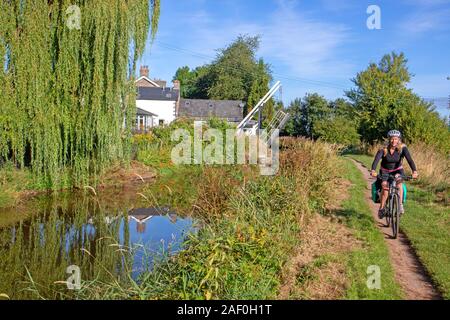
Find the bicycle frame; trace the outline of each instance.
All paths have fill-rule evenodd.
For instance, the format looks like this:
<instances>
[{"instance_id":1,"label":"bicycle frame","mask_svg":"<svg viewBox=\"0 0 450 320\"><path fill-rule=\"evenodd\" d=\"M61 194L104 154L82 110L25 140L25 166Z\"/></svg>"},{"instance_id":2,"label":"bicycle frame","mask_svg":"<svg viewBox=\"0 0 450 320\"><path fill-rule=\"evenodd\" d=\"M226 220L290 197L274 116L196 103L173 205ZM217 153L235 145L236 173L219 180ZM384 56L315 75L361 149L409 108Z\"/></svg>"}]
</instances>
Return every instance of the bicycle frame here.
<instances>
[{"instance_id":1,"label":"bicycle frame","mask_svg":"<svg viewBox=\"0 0 450 320\"><path fill-rule=\"evenodd\" d=\"M386 209L385 211L386 215L387 227L391 226L394 240L396 238L399 232L400 215L399 208L402 200L400 197L400 193L398 189L397 184L396 177L391 174L383 174L382 178L388 182L389 186L388 197L386 201ZM400 177L405 181L412 179L408 176L401 175Z\"/></svg>"}]
</instances>

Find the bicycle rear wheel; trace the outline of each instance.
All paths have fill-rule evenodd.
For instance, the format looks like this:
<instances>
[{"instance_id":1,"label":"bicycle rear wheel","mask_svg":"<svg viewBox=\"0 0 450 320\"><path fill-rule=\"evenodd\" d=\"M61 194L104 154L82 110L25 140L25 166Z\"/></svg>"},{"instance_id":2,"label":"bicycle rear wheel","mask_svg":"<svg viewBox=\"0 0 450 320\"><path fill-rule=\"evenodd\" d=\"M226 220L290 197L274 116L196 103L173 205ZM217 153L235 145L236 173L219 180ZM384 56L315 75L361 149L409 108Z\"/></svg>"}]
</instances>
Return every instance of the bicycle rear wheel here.
<instances>
[{"instance_id":1,"label":"bicycle rear wheel","mask_svg":"<svg viewBox=\"0 0 450 320\"><path fill-rule=\"evenodd\" d=\"M391 225L393 237L395 239L397 238L399 230L399 224L400 220L399 213L399 198L398 194L394 194L392 197L390 205L391 207Z\"/></svg>"}]
</instances>

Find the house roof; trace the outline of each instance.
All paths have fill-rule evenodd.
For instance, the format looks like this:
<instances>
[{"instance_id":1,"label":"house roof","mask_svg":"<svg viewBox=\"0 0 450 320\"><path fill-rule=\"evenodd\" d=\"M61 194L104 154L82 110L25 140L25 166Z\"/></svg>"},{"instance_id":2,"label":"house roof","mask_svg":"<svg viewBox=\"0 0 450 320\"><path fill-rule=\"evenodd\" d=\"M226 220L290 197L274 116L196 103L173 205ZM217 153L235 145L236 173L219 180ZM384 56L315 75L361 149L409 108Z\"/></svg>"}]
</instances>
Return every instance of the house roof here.
<instances>
[{"instance_id":1,"label":"house roof","mask_svg":"<svg viewBox=\"0 0 450 320\"><path fill-rule=\"evenodd\" d=\"M137 91L138 89L137 100L150 100L171 101L177 101L179 97L179 90L176 90L172 88L149 87L139 87L138 86Z\"/></svg>"},{"instance_id":2,"label":"house roof","mask_svg":"<svg viewBox=\"0 0 450 320\"><path fill-rule=\"evenodd\" d=\"M237 122L241 121L243 118L243 109L244 103L239 100L212 100L190 99L181 99L179 109L179 116L183 117L201 119L215 117L228 120L228 121Z\"/></svg>"},{"instance_id":3,"label":"house roof","mask_svg":"<svg viewBox=\"0 0 450 320\"><path fill-rule=\"evenodd\" d=\"M137 108L137 110L136 114L138 115L149 116L156 117L157 115L153 113L147 111L140 108Z\"/></svg>"},{"instance_id":4,"label":"house roof","mask_svg":"<svg viewBox=\"0 0 450 320\"><path fill-rule=\"evenodd\" d=\"M138 78L135 82L137 83L142 80L145 80L150 83L154 86L156 87L160 87L160 84L152 80L145 76L142 76Z\"/></svg>"},{"instance_id":5,"label":"house roof","mask_svg":"<svg viewBox=\"0 0 450 320\"><path fill-rule=\"evenodd\" d=\"M159 79L153 79L152 81L156 83L156 85L157 83L159 87L167 87L167 81Z\"/></svg>"}]
</instances>

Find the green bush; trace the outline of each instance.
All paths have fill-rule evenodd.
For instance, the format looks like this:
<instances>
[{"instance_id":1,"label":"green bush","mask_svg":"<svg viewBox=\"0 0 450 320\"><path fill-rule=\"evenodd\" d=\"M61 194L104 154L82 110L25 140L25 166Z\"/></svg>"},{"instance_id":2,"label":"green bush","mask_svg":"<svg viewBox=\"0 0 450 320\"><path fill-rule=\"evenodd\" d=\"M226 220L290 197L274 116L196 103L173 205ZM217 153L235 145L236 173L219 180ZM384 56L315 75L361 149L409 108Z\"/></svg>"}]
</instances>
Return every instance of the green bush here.
<instances>
[{"instance_id":1,"label":"green bush","mask_svg":"<svg viewBox=\"0 0 450 320\"><path fill-rule=\"evenodd\" d=\"M183 129L189 132L190 136L194 137L194 121L187 119L179 119L166 126L161 126L155 127L148 133L135 135L133 138L134 158L147 165L158 168L172 165L171 164L171 151L173 147L179 143L179 141L172 141L171 138L173 132L178 129ZM211 118L202 125L203 132L210 128L221 130L223 133L224 138L226 129L232 129L235 127L226 121L216 118ZM204 141L203 146L207 145L210 142Z\"/></svg>"},{"instance_id":2,"label":"green bush","mask_svg":"<svg viewBox=\"0 0 450 320\"><path fill-rule=\"evenodd\" d=\"M358 144L360 140L360 136L357 131L357 128L347 119L343 117L337 117L335 118L327 119L320 121L315 124L315 131L317 135L323 140L330 143L334 143L343 145L347 147Z\"/></svg>"}]
</instances>

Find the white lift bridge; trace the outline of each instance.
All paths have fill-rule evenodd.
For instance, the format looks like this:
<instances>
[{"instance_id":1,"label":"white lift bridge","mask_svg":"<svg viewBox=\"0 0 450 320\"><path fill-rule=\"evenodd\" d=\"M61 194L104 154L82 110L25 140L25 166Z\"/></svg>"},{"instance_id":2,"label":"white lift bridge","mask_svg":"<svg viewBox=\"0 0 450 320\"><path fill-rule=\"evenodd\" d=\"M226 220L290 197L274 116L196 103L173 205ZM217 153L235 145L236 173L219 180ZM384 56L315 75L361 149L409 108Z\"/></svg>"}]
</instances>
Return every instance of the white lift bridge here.
<instances>
[{"instance_id":1,"label":"white lift bridge","mask_svg":"<svg viewBox=\"0 0 450 320\"><path fill-rule=\"evenodd\" d=\"M279 130L283 129L287 122L289 118L289 114L282 110L279 110L275 115L271 121L267 126L264 131L260 130L262 121L262 111L266 103L273 97L275 93L281 89L281 82L277 81L271 89L266 94L237 126L237 134L246 133L250 135L259 135L260 139L270 146L277 132L277 128ZM252 120L258 113L258 121Z\"/></svg>"}]
</instances>

